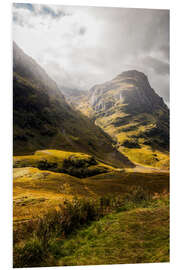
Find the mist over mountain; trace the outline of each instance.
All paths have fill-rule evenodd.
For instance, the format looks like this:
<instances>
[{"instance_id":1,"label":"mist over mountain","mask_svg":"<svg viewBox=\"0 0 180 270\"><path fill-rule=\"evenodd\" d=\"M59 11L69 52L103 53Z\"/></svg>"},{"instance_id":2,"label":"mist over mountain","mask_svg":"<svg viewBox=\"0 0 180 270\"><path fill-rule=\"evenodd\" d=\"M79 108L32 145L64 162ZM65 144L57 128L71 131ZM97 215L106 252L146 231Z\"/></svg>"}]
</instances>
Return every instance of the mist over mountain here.
<instances>
[{"instance_id":1,"label":"mist over mountain","mask_svg":"<svg viewBox=\"0 0 180 270\"><path fill-rule=\"evenodd\" d=\"M150 81L151 85L159 95L163 97L166 103L169 104L169 10L151 9L119 8L84 6L59 6L49 5L44 8L44 5L33 4L29 5L18 4L13 6L13 33L14 40L46 70L51 77L59 84L70 88L74 88L84 90L88 90L96 84L111 80L115 75L127 70L131 70L136 69L146 74Z\"/></svg>"},{"instance_id":2,"label":"mist over mountain","mask_svg":"<svg viewBox=\"0 0 180 270\"><path fill-rule=\"evenodd\" d=\"M58 5L54 4L12 3L13 49L13 201L13 268L101 265L169 262L169 176L170 172L169 133L169 20L170 10L158 9Z\"/></svg>"},{"instance_id":3,"label":"mist over mountain","mask_svg":"<svg viewBox=\"0 0 180 270\"><path fill-rule=\"evenodd\" d=\"M14 42L13 43L13 71L19 75L20 76L36 85L36 87L41 88L41 90L51 96L51 97L64 99L64 98L57 85L49 76L41 66L37 64L35 60L24 53L22 49Z\"/></svg>"},{"instance_id":4,"label":"mist over mountain","mask_svg":"<svg viewBox=\"0 0 180 270\"><path fill-rule=\"evenodd\" d=\"M32 58L27 55L14 43L13 46L13 118L14 132L13 136L14 144L14 154L17 155L31 153L38 149L44 149L51 148L81 152L90 153L101 159L117 164L119 166L132 166L132 163L112 146L113 141L110 136L105 133L91 121L80 113L74 110L69 106L57 85L48 75Z\"/></svg>"}]
</instances>

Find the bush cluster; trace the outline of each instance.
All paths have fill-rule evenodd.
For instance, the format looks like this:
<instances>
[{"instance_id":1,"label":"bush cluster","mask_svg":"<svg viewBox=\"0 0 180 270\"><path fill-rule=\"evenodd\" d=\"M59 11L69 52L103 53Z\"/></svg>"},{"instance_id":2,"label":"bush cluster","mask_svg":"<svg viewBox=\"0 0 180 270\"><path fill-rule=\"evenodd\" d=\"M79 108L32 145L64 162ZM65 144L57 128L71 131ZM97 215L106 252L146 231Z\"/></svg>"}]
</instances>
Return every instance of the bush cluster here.
<instances>
[{"instance_id":1,"label":"bush cluster","mask_svg":"<svg viewBox=\"0 0 180 270\"><path fill-rule=\"evenodd\" d=\"M20 225L20 227L14 231L14 242L13 259L14 267L19 267L42 266L47 259L51 245L52 240L57 238L61 239L65 238L83 225L86 225L92 221L97 220L107 214L113 212L125 211L139 206L144 207L148 206L149 202L152 198L152 195L141 187L132 187L132 191L123 198L119 196L115 197L110 196L106 196L93 200L94 199L75 198L71 201L65 199L63 204L59 205L59 210L52 210L50 211L42 217L40 217L36 220ZM46 261L45 265L47 265Z\"/></svg>"}]
</instances>

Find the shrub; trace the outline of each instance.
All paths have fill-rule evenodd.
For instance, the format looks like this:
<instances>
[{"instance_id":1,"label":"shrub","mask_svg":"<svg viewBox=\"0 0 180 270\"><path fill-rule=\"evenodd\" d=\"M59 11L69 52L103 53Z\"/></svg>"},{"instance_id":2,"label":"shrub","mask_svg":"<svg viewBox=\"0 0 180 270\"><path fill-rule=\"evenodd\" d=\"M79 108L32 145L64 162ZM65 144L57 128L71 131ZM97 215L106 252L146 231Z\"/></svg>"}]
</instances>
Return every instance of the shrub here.
<instances>
[{"instance_id":1,"label":"shrub","mask_svg":"<svg viewBox=\"0 0 180 270\"><path fill-rule=\"evenodd\" d=\"M140 186L132 186L129 192L129 194L127 194L125 201L126 201L126 205L128 208L132 208L140 206L141 207L147 207L152 203L153 193L147 190Z\"/></svg>"},{"instance_id":2,"label":"shrub","mask_svg":"<svg viewBox=\"0 0 180 270\"><path fill-rule=\"evenodd\" d=\"M125 140L121 145L128 148L141 148L139 144L135 141Z\"/></svg>"},{"instance_id":3,"label":"shrub","mask_svg":"<svg viewBox=\"0 0 180 270\"><path fill-rule=\"evenodd\" d=\"M16 247L14 248L13 257L13 266L14 268L19 267L31 267L40 266L41 262L44 260L45 256L44 250L43 246L41 242L38 238L34 238L32 239L31 239L25 243L24 247Z\"/></svg>"}]
</instances>

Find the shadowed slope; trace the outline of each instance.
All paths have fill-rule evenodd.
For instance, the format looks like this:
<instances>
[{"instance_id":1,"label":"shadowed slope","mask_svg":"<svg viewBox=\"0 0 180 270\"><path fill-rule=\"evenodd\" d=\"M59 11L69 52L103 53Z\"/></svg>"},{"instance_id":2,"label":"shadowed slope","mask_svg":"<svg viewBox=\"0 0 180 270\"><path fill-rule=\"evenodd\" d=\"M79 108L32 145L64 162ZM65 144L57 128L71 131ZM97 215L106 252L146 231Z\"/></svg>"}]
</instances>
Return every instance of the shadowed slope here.
<instances>
[{"instance_id":1,"label":"shadowed slope","mask_svg":"<svg viewBox=\"0 0 180 270\"><path fill-rule=\"evenodd\" d=\"M14 155L30 154L38 149L47 149L47 148L90 153L103 160L111 163L117 166L123 167L132 166L132 163L125 157L112 147L112 139L91 121L84 116L79 112L74 111L66 102L56 84L38 64L33 59L28 56L14 43L13 52L13 69L14 73L13 80L13 96L14 138Z\"/></svg>"}]
</instances>

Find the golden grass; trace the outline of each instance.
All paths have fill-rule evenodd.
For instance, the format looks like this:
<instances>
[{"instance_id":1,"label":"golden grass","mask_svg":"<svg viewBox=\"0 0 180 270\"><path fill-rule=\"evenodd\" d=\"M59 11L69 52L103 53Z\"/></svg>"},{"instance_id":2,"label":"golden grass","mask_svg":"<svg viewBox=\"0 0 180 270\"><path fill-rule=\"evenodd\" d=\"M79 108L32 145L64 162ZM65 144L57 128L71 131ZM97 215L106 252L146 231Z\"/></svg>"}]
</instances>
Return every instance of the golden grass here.
<instances>
[{"instance_id":1,"label":"golden grass","mask_svg":"<svg viewBox=\"0 0 180 270\"><path fill-rule=\"evenodd\" d=\"M120 151L126 155L130 160L136 163L146 165L144 166L156 167L162 169L169 169L169 154L163 153L157 150L154 150L154 151L149 147L143 147L139 149L135 149L131 148L120 147Z\"/></svg>"},{"instance_id":2,"label":"golden grass","mask_svg":"<svg viewBox=\"0 0 180 270\"><path fill-rule=\"evenodd\" d=\"M76 180L79 181L74 177L60 173L56 173L48 171L42 171L36 168L29 168L14 168L13 194L13 198L14 202L13 207L14 212L13 217L15 222L20 221L28 220L32 218L36 217L46 212L48 208L53 208L57 206L66 198L71 199L73 192L71 187ZM78 189L78 182L76 185Z\"/></svg>"},{"instance_id":3,"label":"golden grass","mask_svg":"<svg viewBox=\"0 0 180 270\"><path fill-rule=\"evenodd\" d=\"M24 167L31 166L36 167L38 162L43 160L47 160L49 162L58 162L59 167L62 167L64 159L66 159L72 156L81 160L86 160L90 158L92 156L83 153L73 152L69 152L65 151L46 149L48 150L40 150L35 152L34 155L18 156L14 156L13 158L13 162L14 166L19 167Z\"/></svg>"},{"instance_id":4,"label":"golden grass","mask_svg":"<svg viewBox=\"0 0 180 270\"><path fill-rule=\"evenodd\" d=\"M31 219L43 214L49 209L57 207L65 199L71 200L74 196L81 197L91 197L95 198L109 194L110 195L117 195L121 194L123 195L130 192L130 188L135 185L139 185L156 192L160 192L164 190L168 190L169 182L169 173L159 171L142 169L139 171L135 169L118 170L82 179L77 178L66 174L47 171L43 170L43 171L36 168L15 168L14 171L13 194L14 204L14 222L16 223Z\"/></svg>"},{"instance_id":5,"label":"golden grass","mask_svg":"<svg viewBox=\"0 0 180 270\"><path fill-rule=\"evenodd\" d=\"M55 172L61 172L81 178L106 172L115 169L111 166L98 161L91 155L86 154L79 152L71 152L49 149L46 150L40 150L35 152L34 155L24 156L15 156L13 160L13 165L15 168L28 167L34 167L38 168L42 170L47 170Z\"/></svg>"},{"instance_id":6,"label":"golden grass","mask_svg":"<svg viewBox=\"0 0 180 270\"><path fill-rule=\"evenodd\" d=\"M163 169L169 169L169 153L164 151L164 152L161 151L157 149L152 149L151 147L144 144L146 140L145 138L141 138L139 135L148 130L154 127L154 124L152 123L148 125L144 126L143 125L139 126L138 126L136 122L132 122L122 126L122 127L117 128L109 123L106 118L101 118L97 120L96 119L96 123L102 127L103 127L106 132L110 135L116 139L119 145L119 151L129 158L133 163L136 163L141 164L147 166L155 167ZM127 141L132 142L136 142L139 146L139 148L131 148L120 146ZM122 131L125 129L132 128L131 127L135 129L128 131ZM114 115L112 119L115 119L115 115Z\"/></svg>"}]
</instances>

